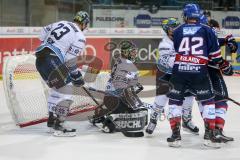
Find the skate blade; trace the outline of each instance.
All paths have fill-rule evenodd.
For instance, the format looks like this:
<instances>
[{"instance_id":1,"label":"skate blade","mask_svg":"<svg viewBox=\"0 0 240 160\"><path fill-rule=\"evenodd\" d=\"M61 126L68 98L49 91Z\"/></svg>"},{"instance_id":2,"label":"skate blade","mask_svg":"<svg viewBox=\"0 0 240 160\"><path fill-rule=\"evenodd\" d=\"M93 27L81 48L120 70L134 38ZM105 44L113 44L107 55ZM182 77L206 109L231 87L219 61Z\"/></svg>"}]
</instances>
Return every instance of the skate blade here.
<instances>
[{"instance_id":1,"label":"skate blade","mask_svg":"<svg viewBox=\"0 0 240 160\"><path fill-rule=\"evenodd\" d=\"M204 140L204 146L212 148L218 149L222 147L222 144L220 143L214 143L209 140Z\"/></svg>"},{"instance_id":2,"label":"skate blade","mask_svg":"<svg viewBox=\"0 0 240 160\"><path fill-rule=\"evenodd\" d=\"M47 133L52 134L54 133L54 129L52 127L48 127Z\"/></svg>"},{"instance_id":3,"label":"skate blade","mask_svg":"<svg viewBox=\"0 0 240 160\"><path fill-rule=\"evenodd\" d=\"M221 141L225 144L228 144L234 141L232 140L223 140Z\"/></svg>"},{"instance_id":4,"label":"skate blade","mask_svg":"<svg viewBox=\"0 0 240 160\"><path fill-rule=\"evenodd\" d=\"M76 136L76 132L65 132L65 133L61 131L54 131L53 136L58 137L72 137Z\"/></svg>"},{"instance_id":5,"label":"skate blade","mask_svg":"<svg viewBox=\"0 0 240 160\"><path fill-rule=\"evenodd\" d=\"M183 128L182 126L183 130L184 131L195 135L199 135L199 132L194 132L187 128Z\"/></svg>"},{"instance_id":6,"label":"skate blade","mask_svg":"<svg viewBox=\"0 0 240 160\"><path fill-rule=\"evenodd\" d=\"M172 147L177 148L181 147L181 141L179 139L178 141L172 142L168 142L169 147Z\"/></svg>"}]
</instances>

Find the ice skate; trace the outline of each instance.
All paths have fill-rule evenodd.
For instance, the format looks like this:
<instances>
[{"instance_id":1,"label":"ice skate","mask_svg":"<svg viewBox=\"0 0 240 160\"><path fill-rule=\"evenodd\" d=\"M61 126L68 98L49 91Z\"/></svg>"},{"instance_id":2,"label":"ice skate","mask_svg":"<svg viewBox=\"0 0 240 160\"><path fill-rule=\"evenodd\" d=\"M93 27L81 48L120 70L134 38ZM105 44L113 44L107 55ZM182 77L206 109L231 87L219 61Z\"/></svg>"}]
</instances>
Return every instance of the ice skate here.
<instances>
[{"instance_id":1,"label":"ice skate","mask_svg":"<svg viewBox=\"0 0 240 160\"><path fill-rule=\"evenodd\" d=\"M53 127L54 131L53 135L57 137L71 137L76 136L76 129L67 128L63 126L63 122L58 119L57 119Z\"/></svg>"},{"instance_id":2,"label":"ice skate","mask_svg":"<svg viewBox=\"0 0 240 160\"><path fill-rule=\"evenodd\" d=\"M217 134L216 130L213 130L205 129L204 140L204 145L208 147L215 148L221 148L221 144L222 140L220 136Z\"/></svg>"},{"instance_id":3,"label":"ice skate","mask_svg":"<svg viewBox=\"0 0 240 160\"><path fill-rule=\"evenodd\" d=\"M223 134L223 130L221 129L216 129L217 134L221 139L223 143L225 143L230 142L235 140L233 139L235 138L226 136Z\"/></svg>"},{"instance_id":4,"label":"ice skate","mask_svg":"<svg viewBox=\"0 0 240 160\"><path fill-rule=\"evenodd\" d=\"M197 135L199 135L199 128L195 125L193 123L191 119L190 119L187 121L183 119L182 122L182 126L184 131Z\"/></svg>"},{"instance_id":5,"label":"ice skate","mask_svg":"<svg viewBox=\"0 0 240 160\"><path fill-rule=\"evenodd\" d=\"M145 133L152 134L155 129L157 124L157 120L159 116L160 115L156 112L153 112L151 115L150 121L145 131L147 132Z\"/></svg>"},{"instance_id":6,"label":"ice skate","mask_svg":"<svg viewBox=\"0 0 240 160\"><path fill-rule=\"evenodd\" d=\"M177 129L175 132L174 130L171 136L172 137L167 138L168 145L171 147L177 147L175 148L181 147L181 140L180 129Z\"/></svg>"},{"instance_id":7,"label":"ice skate","mask_svg":"<svg viewBox=\"0 0 240 160\"><path fill-rule=\"evenodd\" d=\"M54 112L49 112L49 118L48 116L47 127L50 129L46 132L51 133L55 132L54 131L53 127L56 120L56 118L53 113Z\"/></svg>"}]
</instances>

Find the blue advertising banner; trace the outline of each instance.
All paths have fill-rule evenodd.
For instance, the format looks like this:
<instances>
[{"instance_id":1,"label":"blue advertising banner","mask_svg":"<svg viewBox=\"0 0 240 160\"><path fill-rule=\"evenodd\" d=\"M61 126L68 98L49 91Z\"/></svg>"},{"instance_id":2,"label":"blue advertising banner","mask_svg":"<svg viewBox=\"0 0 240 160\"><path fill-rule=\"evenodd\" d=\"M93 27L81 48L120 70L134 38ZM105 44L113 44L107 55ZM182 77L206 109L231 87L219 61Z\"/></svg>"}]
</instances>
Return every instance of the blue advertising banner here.
<instances>
[{"instance_id":1,"label":"blue advertising banner","mask_svg":"<svg viewBox=\"0 0 240 160\"><path fill-rule=\"evenodd\" d=\"M227 29L239 29L240 27L240 21L239 17L235 16L229 16L225 17L222 21L222 26Z\"/></svg>"},{"instance_id":2,"label":"blue advertising banner","mask_svg":"<svg viewBox=\"0 0 240 160\"><path fill-rule=\"evenodd\" d=\"M158 26L160 27L162 25L162 21L170 17L151 17L150 15L146 14L140 14L135 17L134 18L134 26L136 26L138 28L149 28L155 26L155 27ZM175 16L174 18L176 18Z\"/></svg>"}]
</instances>

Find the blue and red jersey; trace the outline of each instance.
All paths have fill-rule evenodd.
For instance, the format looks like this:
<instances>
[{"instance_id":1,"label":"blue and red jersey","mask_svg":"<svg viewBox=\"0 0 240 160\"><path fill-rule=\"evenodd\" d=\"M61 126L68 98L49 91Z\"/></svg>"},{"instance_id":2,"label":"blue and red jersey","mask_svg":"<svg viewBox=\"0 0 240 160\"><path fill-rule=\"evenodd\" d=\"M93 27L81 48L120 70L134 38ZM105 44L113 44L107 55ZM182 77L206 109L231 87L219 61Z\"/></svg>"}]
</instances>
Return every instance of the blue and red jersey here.
<instances>
[{"instance_id":1,"label":"blue and red jersey","mask_svg":"<svg viewBox=\"0 0 240 160\"><path fill-rule=\"evenodd\" d=\"M173 72L188 73L206 73L207 71L207 65L209 61L211 61L215 63L219 63L222 59L221 53L217 38L215 34L210 27L207 26L199 23L195 23L197 24L183 24L178 27L175 29L173 39L175 51L177 52L173 69Z\"/></svg>"}]
</instances>

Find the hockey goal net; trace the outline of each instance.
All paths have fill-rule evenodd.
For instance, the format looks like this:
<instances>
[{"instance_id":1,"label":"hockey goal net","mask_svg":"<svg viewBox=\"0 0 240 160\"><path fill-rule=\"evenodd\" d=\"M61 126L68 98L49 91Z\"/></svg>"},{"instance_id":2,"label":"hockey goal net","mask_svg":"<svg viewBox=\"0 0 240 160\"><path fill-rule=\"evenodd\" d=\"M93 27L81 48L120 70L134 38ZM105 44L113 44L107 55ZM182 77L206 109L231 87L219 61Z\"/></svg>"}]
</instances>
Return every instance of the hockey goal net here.
<instances>
[{"instance_id":1,"label":"hockey goal net","mask_svg":"<svg viewBox=\"0 0 240 160\"><path fill-rule=\"evenodd\" d=\"M47 101L49 87L44 83L36 69L35 64L35 55L30 55L9 56L4 59L3 74L3 81L7 104L11 114L16 124L21 127L25 127L47 121L48 114ZM88 96L83 89L79 88L79 92L82 94L75 94L73 97L74 102L70 107L70 111L69 116L80 114L87 112L93 111L97 106L93 99ZM109 73L99 73L94 81L87 82L87 85L100 90L104 90L108 79L109 79ZM83 73L84 75L89 73Z\"/></svg>"}]
</instances>

